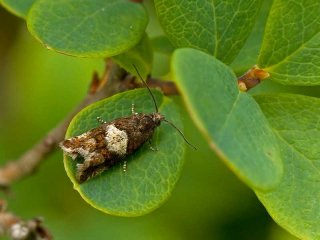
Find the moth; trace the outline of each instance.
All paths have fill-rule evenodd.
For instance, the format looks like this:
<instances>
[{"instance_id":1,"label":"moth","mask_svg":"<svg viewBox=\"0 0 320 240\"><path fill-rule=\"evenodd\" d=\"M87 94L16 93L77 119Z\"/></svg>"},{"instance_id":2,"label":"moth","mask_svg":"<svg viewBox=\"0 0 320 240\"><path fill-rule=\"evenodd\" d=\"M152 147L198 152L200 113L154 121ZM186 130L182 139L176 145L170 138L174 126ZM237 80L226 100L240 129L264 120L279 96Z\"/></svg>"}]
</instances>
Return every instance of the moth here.
<instances>
[{"instance_id":1,"label":"moth","mask_svg":"<svg viewBox=\"0 0 320 240\"><path fill-rule=\"evenodd\" d=\"M136 113L134 109L134 104L132 107L132 114L129 116L118 118L108 122L101 120L98 116L98 120L101 124L101 125L82 134L62 141L59 145L66 155L75 160L79 157L84 158L83 162L77 164L76 174L76 178L79 183L82 183L93 177L98 175L120 162L127 156L133 153L146 142L151 140L153 134L156 128L160 126L161 122L166 122L176 129L190 146L194 147L186 139L183 134L175 125L170 122L158 111L158 107L155 98L147 84L143 79L134 65L133 65L141 80L149 91L155 106L155 112L150 114Z\"/></svg>"}]
</instances>

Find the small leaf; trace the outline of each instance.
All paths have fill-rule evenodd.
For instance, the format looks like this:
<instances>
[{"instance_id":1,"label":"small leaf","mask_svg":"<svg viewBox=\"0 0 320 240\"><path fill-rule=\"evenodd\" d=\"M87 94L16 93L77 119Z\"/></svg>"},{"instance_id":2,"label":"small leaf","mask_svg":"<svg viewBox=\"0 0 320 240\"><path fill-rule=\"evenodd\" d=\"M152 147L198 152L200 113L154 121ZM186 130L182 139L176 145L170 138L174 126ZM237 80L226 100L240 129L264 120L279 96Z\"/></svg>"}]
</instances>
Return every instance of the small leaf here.
<instances>
[{"instance_id":1,"label":"small leaf","mask_svg":"<svg viewBox=\"0 0 320 240\"><path fill-rule=\"evenodd\" d=\"M269 190L277 185L282 175L282 166L276 139L268 123L259 107L251 96L246 93L239 92L237 85L237 80L235 76L228 67L211 56L197 50L191 49L179 49L174 52L172 63L173 74L182 95L190 112L191 116L207 138L211 146L233 171L246 183L251 186L264 190Z\"/></svg>"},{"instance_id":2,"label":"small leaf","mask_svg":"<svg viewBox=\"0 0 320 240\"><path fill-rule=\"evenodd\" d=\"M213 55L220 60L226 63L231 63L238 53L245 42L251 31L260 8L262 0L221 0L209 1L205 0L191 1L161 0L155 0L155 5L160 22L164 30L173 44L177 47L190 47L202 50Z\"/></svg>"},{"instance_id":3,"label":"small leaf","mask_svg":"<svg viewBox=\"0 0 320 240\"><path fill-rule=\"evenodd\" d=\"M320 150L320 128L319 124L320 118L320 100L316 98L292 94L264 94L255 96L256 99L279 139L281 150L281 155L284 161L284 173L280 183L277 187L269 192L264 192L256 191L257 195L275 221L293 234L301 239L320 239L320 183Z\"/></svg>"},{"instance_id":4,"label":"small leaf","mask_svg":"<svg viewBox=\"0 0 320 240\"><path fill-rule=\"evenodd\" d=\"M33 6L29 13L27 21L28 27L32 35L33 35L48 48L69 55L84 57L104 57L113 56L124 52L135 46L140 40L144 34L147 23L147 16L144 7L140 4L125 0L38 0Z\"/></svg>"},{"instance_id":5,"label":"small leaf","mask_svg":"<svg viewBox=\"0 0 320 240\"><path fill-rule=\"evenodd\" d=\"M254 26L252 31L250 35L241 49L239 53L230 66L234 71L237 75L241 75L253 66L257 64L262 42L263 37L264 33L264 30L268 16L272 3L272 1L265 0L261 7Z\"/></svg>"},{"instance_id":6,"label":"small leaf","mask_svg":"<svg viewBox=\"0 0 320 240\"><path fill-rule=\"evenodd\" d=\"M74 185L74 187L89 204L102 211L113 215L130 216L137 216L145 214L160 206L170 195L179 177L183 164L185 144L180 135L167 124L163 123L156 131L152 139L152 146L156 147L159 151L152 151L147 143L132 155L127 157L127 173L122 172L122 167L120 163L114 167L91 179L79 185L75 179L76 161L68 157L64 157L64 162L67 173ZM131 115L131 103L135 104L137 112L148 113L154 112L154 105L149 94L146 89L138 89L119 94L91 105L80 112L72 121L67 132L66 138L78 135L100 125L95 118L99 116L106 121L110 121L116 118ZM164 97L157 91L153 91L160 108L160 112L164 115L180 128L182 123L177 109L170 99Z\"/></svg>"},{"instance_id":7,"label":"small leaf","mask_svg":"<svg viewBox=\"0 0 320 240\"><path fill-rule=\"evenodd\" d=\"M27 14L29 11L31 7L36 0L0 0L0 3L7 9L14 14L20 17L25 18L26 18Z\"/></svg>"},{"instance_id":8,"label":"small leaf","mask_svg":"<svg viewBox=\"0 0 320 240\"><path fill-rule=\"evenodd\" d=\"M170 41L166 36L162 35L160 36L158 36L151 39L151 41L154 51L162 53L169 55L172 54L172 53L175 49L171 42Z\"/></svg>"},{"instance_id":9,"label":"small leaf","mask_svg":"<svg viewBox=\"0 0 320 240\"><path fill-rule=\"evenodd\" d=\"M272 6L267 23L259 61L259 65L271 74L272 80L288 85L319 85L320 83L320 20L320 1L300 0L302 1L288 0L275 0Z\"/></svg>"},{"instance_id":10,"label":"small leaf","mask_svg":"<svg viewBox=\"0 0 320 240\"><path fill-rule=\"evenodd\" d=\"M137 75L136 71L133 66L133 64L136 66L139 71L140 75L145 79L147 78L148 74L150 74L152 69L153 53L150 41L147 35L145 33L145 35L142 39L135 47L131 49L127 52L113 57L113 60L117 63L128 72L130 72L136 75Z\"/></svg>"}]
</instances>

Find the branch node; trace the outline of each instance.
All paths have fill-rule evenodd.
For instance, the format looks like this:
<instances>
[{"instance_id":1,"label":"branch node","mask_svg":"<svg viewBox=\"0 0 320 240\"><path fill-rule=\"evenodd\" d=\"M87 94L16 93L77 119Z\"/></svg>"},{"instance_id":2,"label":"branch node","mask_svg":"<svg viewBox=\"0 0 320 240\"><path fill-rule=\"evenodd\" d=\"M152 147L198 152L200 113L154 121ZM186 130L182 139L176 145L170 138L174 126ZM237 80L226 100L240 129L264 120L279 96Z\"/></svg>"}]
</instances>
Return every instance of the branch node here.
<instances>
[{"instance_id":1,"label":"branch node","mask_svg":"<svg viewBox=\"0 0 320 240\"><path fill-rule=\"evenodd\" d=\"M257 85L263 80L271 76L270 75L266 70L261 69L257 67L259 66L255 65L244 74L238 78L238 84L239 90L245 92L249 90Z\"/></svg>"}]
</instances>

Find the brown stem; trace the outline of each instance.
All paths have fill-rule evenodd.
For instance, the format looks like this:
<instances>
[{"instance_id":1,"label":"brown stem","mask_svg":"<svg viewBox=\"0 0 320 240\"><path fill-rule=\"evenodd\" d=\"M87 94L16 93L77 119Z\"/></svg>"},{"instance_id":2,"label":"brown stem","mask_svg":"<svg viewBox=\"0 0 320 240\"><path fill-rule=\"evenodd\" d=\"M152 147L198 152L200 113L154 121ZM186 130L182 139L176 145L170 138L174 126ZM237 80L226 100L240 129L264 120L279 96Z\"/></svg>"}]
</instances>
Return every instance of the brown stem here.
<instances>
[{"instance_id":1,"label":"brown stem","mask_svg":"<svg viewBox=\"0 0 320 240\"><path fill-rule=\"evenodd\" d=\"M179 92L174 82L170 81L165 81L150 77L147 79L147 83L150 88L159 88L164 94L165 95L169 96L172 95L179 95ZM136 80L134 76L130 75L128 75L124 81L124 83L123 85L128 89L142 88L145 87L141 80Z\"/></svg>"},{"instance_id":2,"label":"brown stem","mask_svg":"<svg viewBox=\"0 0 320 240\"><path fill-rule=\"evenodd\" d=\"M238 78L238 86L241 91L245 92L249 90L257 85L263 80L269 77L270 75L268 72L262 69L259 69L257 65L255 65L244 74Z\"/></svg>"},{"instance_id":3,"label":"brown stem","mask_svg":"<svg viewBox=\"0 0 320 240\"><path fill-rule=\"evenodd\" d=\"M61 142L64 138L65 133L68 126L73 117L82 109L90 104L119 92L143 86L135 82L133 78L117 65L109 60L106 64L106 68L101 80L95 72L87 95L74 110L42 139L17 159L9 162L0 169L0 186L4 189L8 188L14 182L33 173L41 163L44 160L55 150L59 142ZM155 79L148 78L148 84L152 87L156 87L161 88L166 95L170 95L179 93L173 82L165 82Z\"/></svg>"},{"instance_id":4,"label":"brown stem","mask_svg":"<svg viewBox=\"0 0 320 240\"><path fill-rule=\"evenodd\" d=\"M43 160L56 148L57 144L63 140L67 128L72 118L82 109L88 105L99 100L112 95L122 90L120 78L121 80L125 74L124 70L121 69L110 61L108 61L106 65L106 69L102 77L98 82L96 73L94 76L88 94L76 108L62 121L43 138L26 152L18 159L9 162L0 169L0 185L4 188L9 187L14 182L32 173Z\"/></svg>"},{"instance_id":5,"label":"brown stem","mask_svg":"<svg viewBox=\"0 0 320 240\"><path fill-rule=\"evenodd\" d=\"M42 222L41 218L35 218L27 221L21 220L21 218L6 210L6 204L4 200L0 200L0 236L6 236L12 239L18 240L27 239L37 239L50 240L52 239L51 235L47 229L42 226Z\"/></svg>"}]
</instances>

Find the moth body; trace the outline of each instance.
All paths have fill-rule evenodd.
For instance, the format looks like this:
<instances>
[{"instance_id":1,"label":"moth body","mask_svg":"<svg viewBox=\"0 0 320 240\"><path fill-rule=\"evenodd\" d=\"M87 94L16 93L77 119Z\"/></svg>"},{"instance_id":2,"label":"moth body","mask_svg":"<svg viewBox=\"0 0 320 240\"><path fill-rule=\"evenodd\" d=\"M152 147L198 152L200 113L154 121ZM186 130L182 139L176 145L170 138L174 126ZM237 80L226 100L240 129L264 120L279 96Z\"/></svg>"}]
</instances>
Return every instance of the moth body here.
<instances>
[{"instance_id":1,"label":"moth body","mask_svg":"<svg viewBox=\"0 0 320 240\"><path fill-rule=\"evenodd\" d=\"M60 146L65 153L74 159L81 157L85 160L81 163L77 164L77 173L76 177L78 182L81 183L95 176L108 169L126 157L134 152L147 141L150 140L155 130L165 118L159 113L150 113L152 114L134 113L131 116L119 118L109 122L105 122L99 126L82 134L65 140L60 143Z\"/></svg>"}]
</instances>

